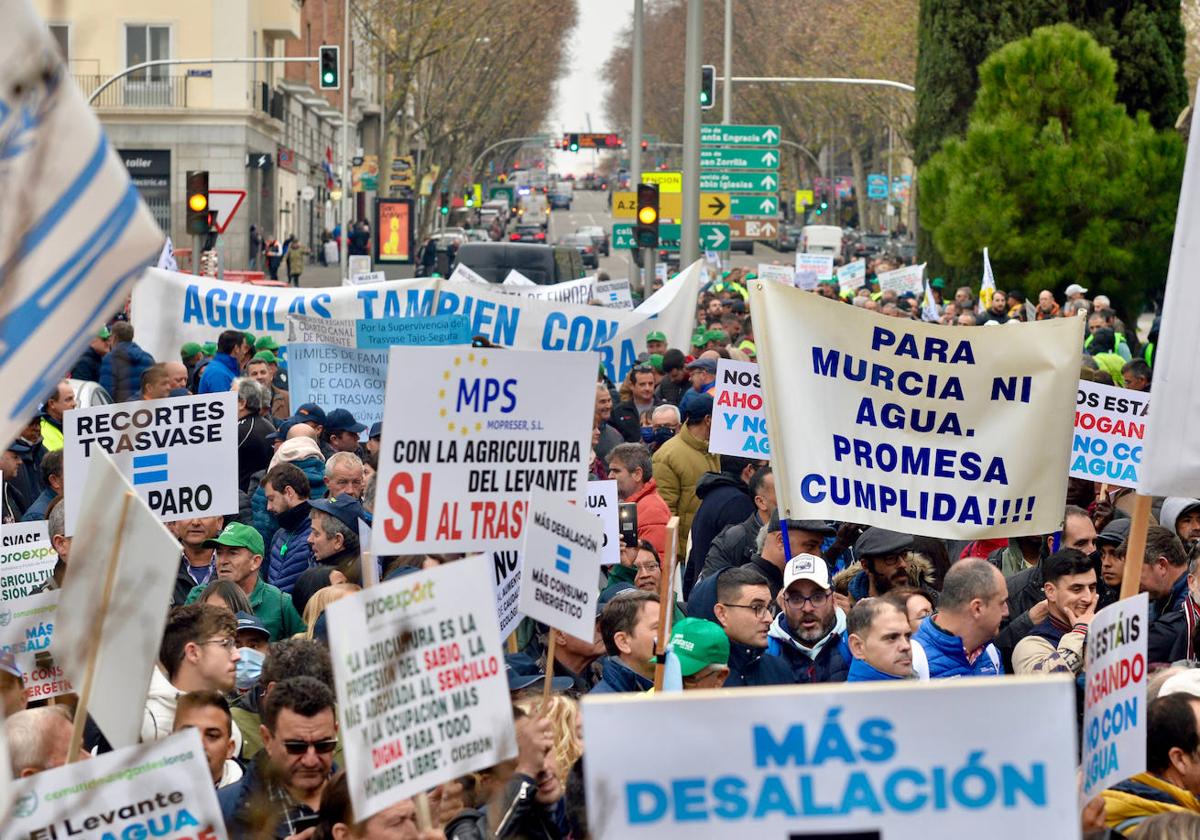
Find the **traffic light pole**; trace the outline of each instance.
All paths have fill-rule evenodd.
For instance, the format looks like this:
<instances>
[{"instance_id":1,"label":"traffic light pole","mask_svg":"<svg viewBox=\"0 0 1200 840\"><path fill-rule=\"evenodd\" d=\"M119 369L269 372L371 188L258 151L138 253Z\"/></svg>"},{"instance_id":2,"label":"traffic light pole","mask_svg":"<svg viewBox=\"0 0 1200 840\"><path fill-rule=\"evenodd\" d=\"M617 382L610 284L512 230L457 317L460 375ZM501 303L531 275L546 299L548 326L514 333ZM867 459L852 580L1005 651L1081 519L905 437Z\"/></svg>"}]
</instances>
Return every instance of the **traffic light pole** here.
<instances>
[{"instance_id":1,"label":"traffic light pole","mask_svg":"<svg viewBox=\"0 0 1200 840\"><path fill-rule=\"evenodd\" d=\"M641 181L642 166L641 147L643 124L643 64L644 60L643 37L643 8L644 0L634 0L632 74L630 168L630 181L633 188ZM652 273L643 274L646 262L643 258L643 268L639 269L630 252L630 275L638 278L634 286L636 291L640 291L644 300L653 276Z\"/></svg>"},{"instance_id":2,"label":"traffic light pole","mask_svg":"<svg viewBox=\"0 0 1200 840\"><path fill-rule=\"evenodd\" d=\"M725 0L724 9L724 20L723 71L725 75L723 82L723 99L722 106L723 124L732 124L732 39L733 25L732 0Z\"/></svg>"},{"instance_id":3,"label":"traffic light pole","mask_svg":"<svg viewBox=\"0 0 1200 840\"><path fill-rule=\"evenodd\" d=\"M701 55L703 27L703 0L687 0L687 12L685 58L684 112L681 231L680 246L680 268L684 268L699 257L700 175L700 113Z\"/></svg>"}]
</instances>

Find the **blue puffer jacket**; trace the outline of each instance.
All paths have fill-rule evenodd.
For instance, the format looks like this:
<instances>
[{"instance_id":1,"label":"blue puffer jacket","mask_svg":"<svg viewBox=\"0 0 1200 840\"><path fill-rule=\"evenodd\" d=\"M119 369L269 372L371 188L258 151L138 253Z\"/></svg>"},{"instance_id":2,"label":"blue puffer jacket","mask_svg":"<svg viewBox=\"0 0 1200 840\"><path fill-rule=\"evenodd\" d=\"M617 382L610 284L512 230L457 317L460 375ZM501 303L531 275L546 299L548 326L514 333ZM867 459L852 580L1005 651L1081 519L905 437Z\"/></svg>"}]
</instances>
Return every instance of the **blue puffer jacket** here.
<instances>
[{"instance_id":1,"label":"blue puffer jacket","mask_svg":"<svg viewBox=\"0 0 1200 840\"><path fill-rule=\"evenodd\" d=\"M267 508L265 490L261 487L261 477L251 498L252 525L263 537L264 545L270 546L280 525L277 519ZM304 472L310 483L310 499L322 498L327 494L324 482L324 461L314 456L292 462ZM263 564L262 574L270 575L269 565ZM267 581L273 584L276 582L268 577Z\"/></svg>"},{"instance_id":2,"label":"blue puffer jacket","mask_svg":"<svg viewBox=\"0 0 1200 840\"><path fill-rule=\"evenodd\" d=\"M134 342L122 342L114 347L103 359L100 366L99 383L110 395L114 402L120 402L139 399L142 374L155 363L154 358Z\"/></svg>"},{"instance_id":3,"label":"blue puffer jacket","mask_svg":"<svg viewBox=\"0 0 1200 840\"><path fill-rule=\"evenodd\" d=\"M968 662L962 639L938 627L932 615L924 619L913 638L920 643L927 655L930 679L938 679L965 676L998 676L1004 673L999 654L994 645L989 643L972 664Z\"/></svg>"},{"instance_id":4,"label":"blue puffer jacket","mask_svg":"<svg viewBox=\"0 0 1200 840\"><path fill-rule=\"evenodd\" d=\"M310 506L306 500L277 518L281 526L275 531L271 541L268 557L268 579L283 592L290 594L298 576L314 564L314 560L308 538L311 531Z\"/></svg>"},{"instance_id":5,"label":"blue puffer jacket","mask_svg":"<svg viewBox=\"0 0 1200 840\"><path fill-rule=\"evenodd\" d=\"M217 353L205 367L199 381L198 394L226 392L230 390L234 379L240 375L240 369L238 363L231 355L223 353Z\"/></svg>"}]
</instances>

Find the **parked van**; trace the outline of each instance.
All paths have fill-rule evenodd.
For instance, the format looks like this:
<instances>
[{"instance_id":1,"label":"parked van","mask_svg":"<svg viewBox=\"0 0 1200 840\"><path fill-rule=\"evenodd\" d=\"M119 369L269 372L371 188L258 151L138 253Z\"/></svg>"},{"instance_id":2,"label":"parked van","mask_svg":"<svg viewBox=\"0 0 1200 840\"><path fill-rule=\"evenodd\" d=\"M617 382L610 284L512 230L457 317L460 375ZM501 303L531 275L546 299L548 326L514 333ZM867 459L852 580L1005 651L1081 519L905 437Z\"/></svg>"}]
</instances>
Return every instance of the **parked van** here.
<instances>
[{"instance_id":1,"label":"parked van","mask_svg":"<svg viewBox=\"0 0 1200 840\"><path fill-rule=\"evenodd\" d=\"M580 254L576 247L506 242L465 242L458 249L457 260L490 282L502 283L512 269L540 285L549 285L581 278L586 275Z\"/></svg>"},{"instance_id":2,"label":"parked van","mask_svg":"<svg viewBox=\"0 0 1200 840\"><path fill-rule=\"evenodd\" d=\"M811 225L803 227L801 235L801 251L805 253L826 254L836 257L842 254L842 230L839 226L819 225Z\"/></svg>"}]
</instances>

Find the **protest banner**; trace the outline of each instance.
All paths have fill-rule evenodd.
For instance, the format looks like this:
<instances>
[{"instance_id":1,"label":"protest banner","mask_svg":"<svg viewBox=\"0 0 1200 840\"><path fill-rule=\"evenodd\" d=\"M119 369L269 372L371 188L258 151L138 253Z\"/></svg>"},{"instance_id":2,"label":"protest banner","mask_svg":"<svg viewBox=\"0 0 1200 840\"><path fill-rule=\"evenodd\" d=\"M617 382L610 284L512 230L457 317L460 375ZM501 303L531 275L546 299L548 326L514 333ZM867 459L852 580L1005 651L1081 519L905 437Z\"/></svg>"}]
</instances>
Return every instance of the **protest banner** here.
<instances>
[{"instance_id":1,"label":"protest banner","mask_svg":"<svg viewBox=\"0 0 1200 840\"><path fill-rule=\"evenodd\" d=\"M605 529L597 517L581 506L572 505L563 499L540 491L530 494L529 513L523 550L524 561L521 573L519 608L524 615L580 639L594 639L600 568L600 548Z\"/></svg>"},{"instance_id":2,"label":"protest banner","mask_svg":"<svg viewBox=\"0 0 1200 840\"><path fill-rule=\"evenodd\" d=\"M5 210L0 220L0 378L0 440L11 441L16 437L81 352L128 293L130 283L158 256L164 240L118 155L114 152L96 115L80 93L61 50L30 2L5 3L4 27L0 33L0 77L9 81L0 97L0 107L8 123L4 153Z\"/></svg>"},{"instance_id":3,"label":"protest banner","mask_svg":"<svg viewBox=\"0 0 1200 840\"><path fill-rule=\"evenodd\" d=\"M0 525L0 602L22 598L30 594L50 577L57 560L57 556L49 540L46 520Z\"/></svg>"},{"instance_id":4,"label":"protest banner","mask_svg":"<svg viewBox=\"0 0 1200 840\"><path fill-rule=\"evenodd\" d=\"M594 277L586 277L549 285L539 285L513 270L503 284L489 287L493 290L501 293L534 299L587 305L593 297Z\"/></svg>"},{"instance_id":5,"label":"protest banner","mask_svg":"<svg viewBox=\"0 0 1200 840\"><path fill-rule=\"evenodd\" d=\"M224 840L228 837L198 729L189 727L163 740L92 756L89 760L53 768L13 782L13 808L0 830L0 840L104 840L161 837Z\"/></svg>"},{"instance_id":6,"label":"protest banner","mask_svg":"<svg viewBox=\"0 0 1200 840\"><path fill-rule=\"evenodd\" d=\"M599 518L603 527L603 535L600 552L600 563L604 565L620 564L620 553L621 545L619 529L619 516L617 486L616 480L588 481L585 507Z\"/></svg>"},{"instance_id":7,"label":"protest banner","mask_svg":"<svg viewBox=\"0 0 1200 840\"><path fill-rule=\"evenodd\" d=\"M229 392L110 404L70 410L64 415L64 506L66 535L75 535L80 514L83 492L99 452L107 453L123 475L131 481L137 493L163 523L193 517L232 514L238 512L237 394Z\"/></svg>"},{"instance_id":8,"label":"protest banner","mask_svg":"<svg viewBox=\"0 0 1200 840\"><path fill-rule=\"evenodd\" d=\"M909 293L919 297L924 291L923 278L925 263L920 265L908 266L891 271L879 273L876 277L880 291L890 290L894 291L899 295Z\"/></svg>"},{"instance_id":9,"label":"protest banner","mask_svg":"<svg viewBox=\"0 0 1200 840\"><path fill-rule=\"evenodd\" d=\"M833 279L833 256L828 254L818 254L797 252L795 256L795 265L796 273L807 272L815 272L818 282Z\"/></svg>"},{"instance_id":10,"label":"protest banner","mask_svg":"<svg viewBox=\"0 0 1200 840\"><path fill-rule=\"evenodd\" d=\"M486 285L491 285L488 280L477 273L464 263L459 261L447 279L449 283L464 282Z\"/></svg>"},{"instance_id":11,"label":"protest banner","mask_svg":"<svg viewBox=\"0 0 1200 840\"><path fill-rule=\"evenodd\" d=\"M1144 447L1143 441L1148 433L1149 394L1088 381L1079 380L1075 416L1075 429L1071 457L1070 476L1121 487L1136 488Z\"/></svg>"},{"instance_id":12,"label":"protest banner","mask_svg":"<svg viewBox=\"0 0 1200 840\"><path fill-rule=\"evenodd\" d=\"M73 689L62 668L54 659L54 628L61 591L57 589L9 600L5 599L0 605L0 650L12 653L22 672L26 699L30 702L70 693Z\"/></svg>"},{"instance_id":13,"label":"protest banner","mask_svg":"<svg viewBox=\"0 0 1200 840\"><path fill-rule=\"evenodd\" d=\"M1148 617L1148 593L1142 593L1110 605L1096 613L1088 629L1084 694L1083 761L1083 794L1087 800L1114 783L1146 771L1146 687L1148 667L1147 656L1149 628Z\"/></svg>"},{"instance_id":14,"label":"protest banner","mask_svg":"<svg viewBox=\"0 0 1200 840\"><path fill-rule=\"evenodd\" d=\"M877 840L1078 838L1080 827L1075 770L1074 684L1069 678L1038 676L916 682L878 682L672 693L652 698L628 694L588 695L583 698L588 824L593 838L706 838L754 837ZM650 733L663 748L639 749L629 733Z\"/></svg>"},{"instance_id":15,"label":"protest banner","mask_svg":"<svg viewBox=\"0 0 1200 840\"><path fill-rule=\"evenodd\" d=\"M473 557L388 581L335 602L327 608L330 650L333 661L345 762L354 811L358 820L456 777L497 764L517 754L505 664L485 558Z\"/></svg>"},{"instance_id":16,"label":"protest banner","mask_svg":"<svg viewBox=\"0 0 1200 840\"><path fill-rule=\"evenodd\" d=\"M709 444L709 452L744 457L769 457L770 449L760 381L759 366L755 363L737 361L718 358L716 383L713 390L714 414Z\"/></svg>"},{"instance_id":17,"label":"protest banner","mask_svg":"<svg viewBox=\"0 0 1200 840\"><path fill-rule=\"evenodd\" d=\"M500 637L505 639L512 633L523 618L518 609L519 588L522 563L521 551L496 551L482 556L492 564L494 575L494 589Z\"/></svg>"},{"instance_id":18,"label":"protest banner","mask_svg":"<svg viewBox=\"0 0 1200 840\"><path fill-rule=\"evenodd\" d=\"M533 287L539 285L515 269L510 269L501 285L511 287Z\"/></svg>"},{"instance_id":19,"label":"protest banner","mask_svg":"<svg viewBox=\"0 0 1200 840\"><path fill-rule=\"evenodd\" d=\"M595 395L596 355L588 353L546 353L470 348L391 348L388 368L387 395L379 460L378 487L372 542L378 555L509 550L520 549L529 491L536 486L582 503L585 493Z\"/></svg>"},{"instance_id":20,"label":"protest banner","mask_svg":"<svg viewBox=\"0 0 1200 840\"><path fill-rule=\"evenodd\" d=\"M383 419L385 390L388 366L388 352L387 348L370 350L326 344L295 343L288 347L288 386L291 403L296 406L312 403L331 408L336 407L349 410L357 421L369 427Z\"/></svg>"},{"instance_id":21,"label":"protest banner","mask_svg":"<svg viewBox=\"0 0 1200 840\"><path fill-rule=\"evenodd\" d=\"M777 265L765 263L759 263L757 269L757 277L762 280L781 283L787 285L793 285L796 271L793 267L785 265Z\"/></svg>"},{"instance_id":22,"label":"protest banner","mask_svg":"<svg viewBox=\"0 0 1200 840\"><path fill-rule=\"evenodd\" d=\"M362 286L309 288L248 286L150 268L134 287L131 311L140 346L159 358L175 357L182 343L212 341L224 329L246 330L287 343L287 319L292 316L350 320L460 314L469 318L471 336L483 336L494 345L520 350L597 351L611 381L623 380L645 348L645 335L653 330L666 332L670 346L687 347L691 336L699 287L699 260L632 311L549 301L499 292L494 284L453 283L429 278L390 281Z\"/></svg>"},{"instance_id":23,"label":"protest banner","mask_svg":"<svg viewBox=\"0 0 1200 840\"><path fill-rule=\"evenodd\" d=\"M352 349L357 346L357 321L349 319L326 319L309 316L299 316L289 315L286 319L287 329L284 350L289 350L294 344L328 344Z\"/></svg>"},{"instance_id":24,"label":"protest banner","mask_svg":"<svg viewBox=\"0 0 1200 840\"><path fill-rule=\"evenodd\" d=\"M77 532L70 555L70 571L63 586L55 630L55 656L80 694L72 746L77 751L86 715L90 714L114 748L137 743L152 670L158 658L160 641L178 567L179 543L145 504L109 456L101 451L92 454L87 484L83 487Z\"/></svg>"},{"instance_id":25,"label":"protest banner","mask_svg":"<svg viewBox=\"0 0 1200 840\"><path fill-rule=\"evenodd\" d=\"M621 279L595 280L594 285L594 297L601 305L606 307L627 310L634 310L629 280L622 277Z\"/></svg>"},{"instance_id":26,"label":"protest banner","mask_svg":"<svg viewBox=\"0 0 1200 840\"><path fill-rule=\"evenodd\" d=\"M1082 342L1082 321L1063 319L991 329L965 330L882 316L818 296L754 280L750 290L779 510L783 518L847 520L914 534L964 540L1051 533L1060 527L1070 454L1078 352ZM1011 447L1012 439L1037 440L1037 446Z\"/></svg>"},{"instance_id":27,"label":"protest banner","mask_svg":"<svg viewBox=\"0 0 1200 840\"><path fill-rule=\"evenodd\" d=\"M472 339L468 318L462 315L442 315L438 316L403 318L390 318L366 320L360 319L354 322L356 346L361 349L385 349L395 345L418 346L470 345Z\"/></svg>"},{"instance_id":28,"label":"protest banner","mask_svg":"<svg viewBox=\"0 0 1200 840\"><path fill-rule=\"evenodd\" d=\"M866 265L864 259L858 259L837 268L836 273L840 292L855 292L866 284Z\"/></svg>"}]
</instances>

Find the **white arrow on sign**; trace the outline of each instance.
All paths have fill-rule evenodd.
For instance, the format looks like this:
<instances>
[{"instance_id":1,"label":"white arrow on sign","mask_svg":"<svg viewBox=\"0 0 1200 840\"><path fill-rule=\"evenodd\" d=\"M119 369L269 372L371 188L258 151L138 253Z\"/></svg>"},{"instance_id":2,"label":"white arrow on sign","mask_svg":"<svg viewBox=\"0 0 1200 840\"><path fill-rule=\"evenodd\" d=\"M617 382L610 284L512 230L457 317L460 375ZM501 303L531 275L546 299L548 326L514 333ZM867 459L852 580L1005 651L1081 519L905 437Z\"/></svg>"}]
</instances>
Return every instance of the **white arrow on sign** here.
<instances>
[{"instance_id":1,"label":"white arrow on sign","mask_svg":"<svg viewBox=\"0 0 1200 840\"><path fill-rule=\"evenodd\" d=\"M777 186L777 182L773 175L768 174L762 178L761 182L760 182L764 189L772 190Z\"/></svg>"},{"instance_id":2,"label":"white arrow on sign","mask_svg":"<svg viewBox=\"0 0 1200 840\"><path fill-rule=\"evenodd\" d=\"M775 231L775 226L767 221L760 226L760 231L763 236L771 236Z\"/></svg>"},{"instance_id":3,"label":"white arrow on sign","mask_svg":"<svg viewBox=\"0 0 1200 840\"><path fill-rule=\"evenodd\" d=\"M714 228L710 233L707 240L710 245L712 250L720 250L720 246L725 242L726 236L720 228Z\"/></svg>"},{"instance_id":4,"label":"white arrow on sign","mask_svg":"<svg viewBox=\"0 0 1200 840\"><path fill-rule=\"evenodd\" d=\"M763 155L763 159L766 164L771 165L777 162L777 158L773 152L768 151Z\"/></svg>"},{"instance_id":5,"label":"white arrow on sign","mask_svg":"<svg viewBox=\"0 0 1200 840\"><path fill-rule=\"evenodd\" d=\"M776 206L774 200L766 197L760 204L760 209L765 213L772 213L776 212Z\"/></svg>"},{"instance_id":6,"label":"white arrow on sign","mask_svg":"<svg viewBox=\"0 0 1200 840\"><path fill-rule=\"evenodd\" d=\"M768 128L763 134L764 139L772 143L776 140L778 136L774 130L770 128Z\"/></svg>"},{"instance_id":7,"label":"white arrow on sign","mask_svg":"<svg viewBox=\"0 0 1200 840\"><path fill-rule=\"evenodd\" d=\"M209 189L209 208L215 215L215 223L219 233L224 233L247 195L245 190L219 190Z\"/></svg>"}]
</instances>

